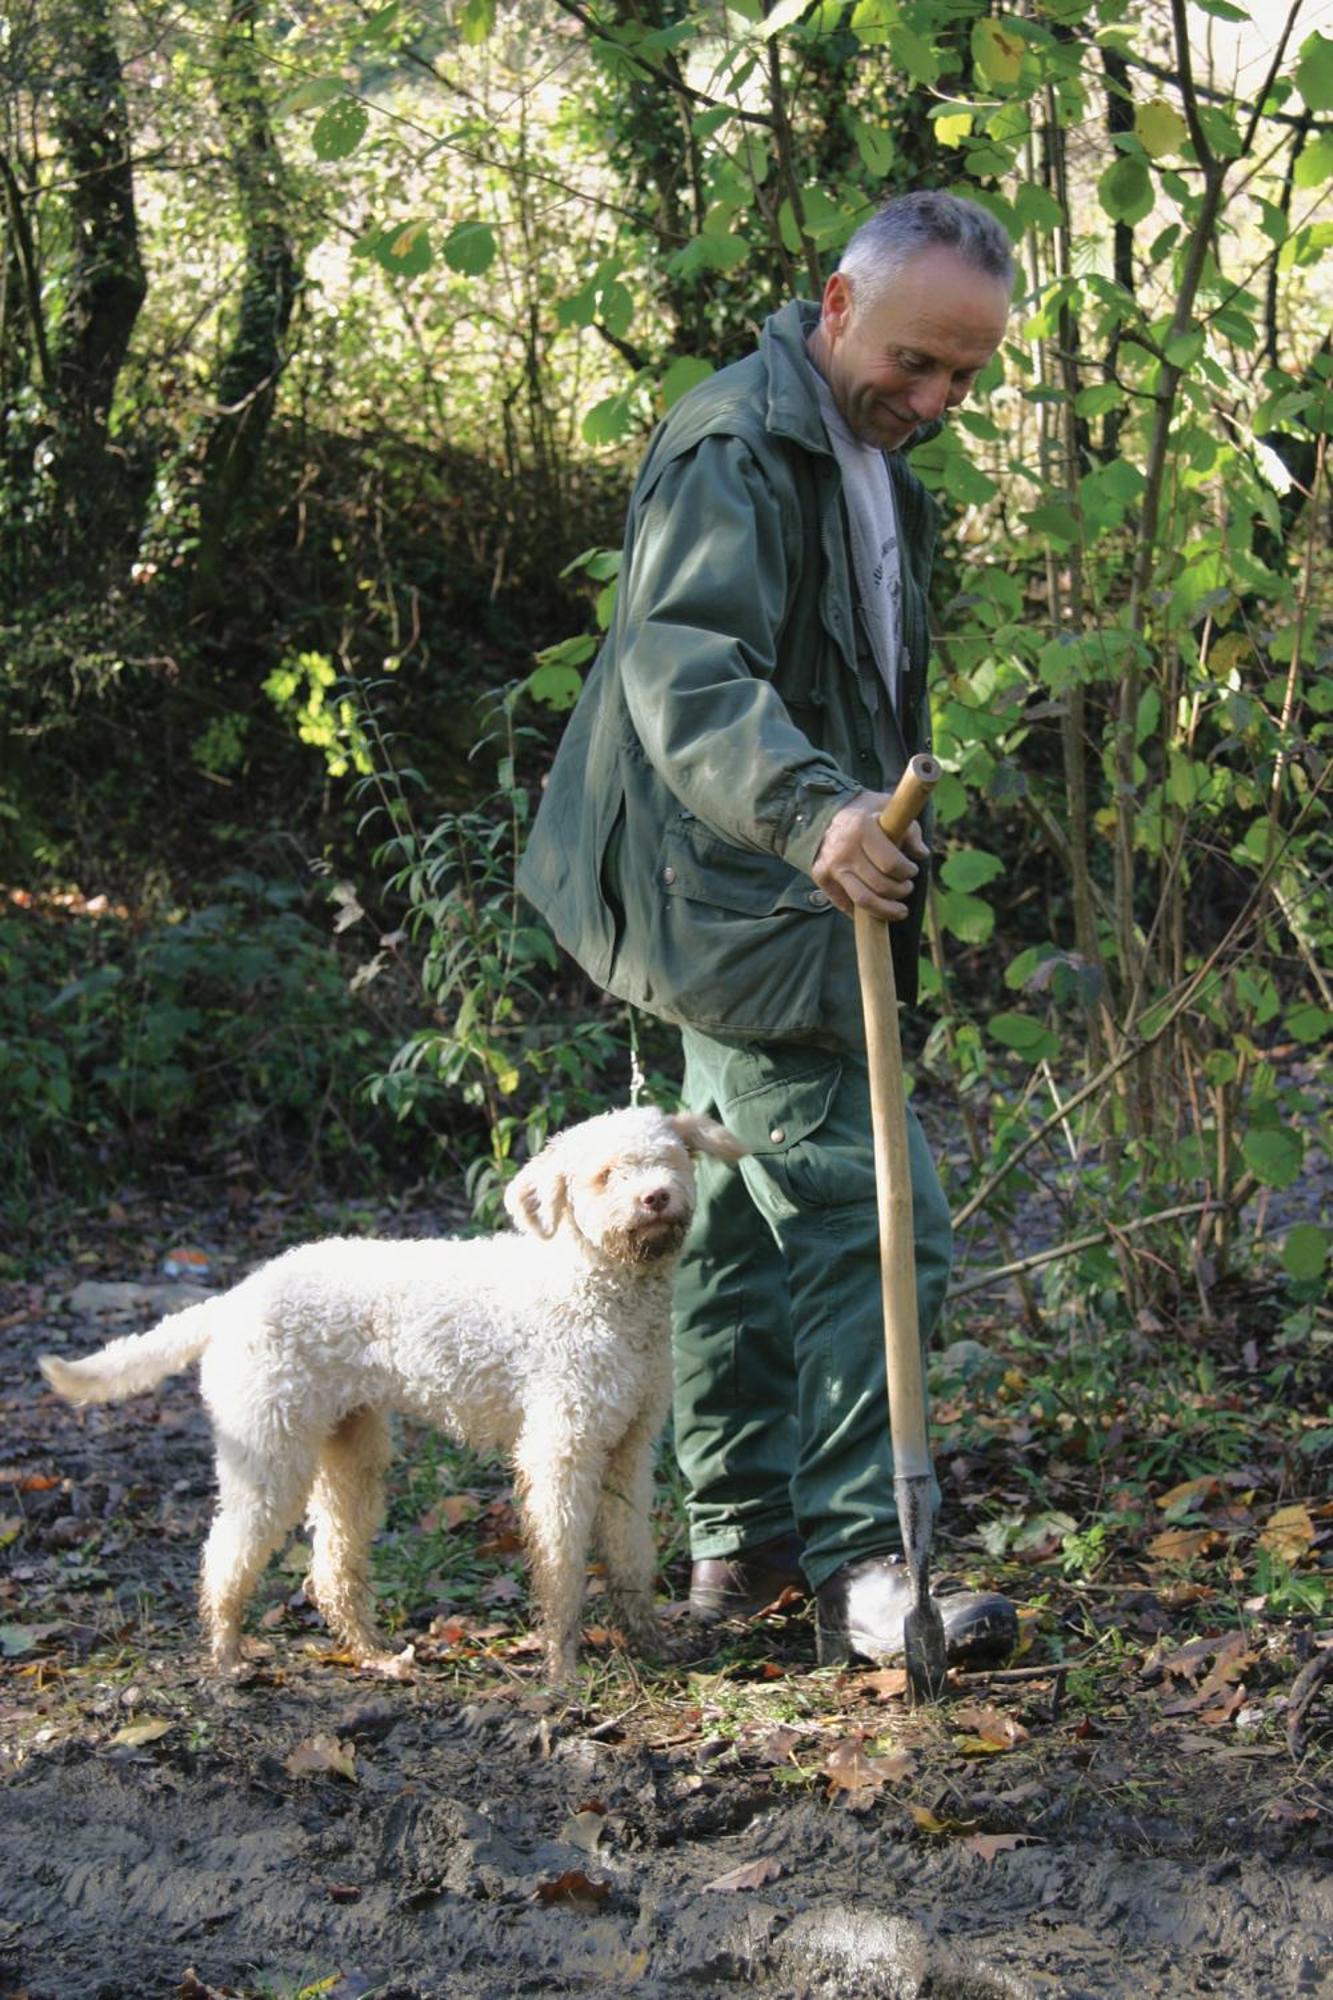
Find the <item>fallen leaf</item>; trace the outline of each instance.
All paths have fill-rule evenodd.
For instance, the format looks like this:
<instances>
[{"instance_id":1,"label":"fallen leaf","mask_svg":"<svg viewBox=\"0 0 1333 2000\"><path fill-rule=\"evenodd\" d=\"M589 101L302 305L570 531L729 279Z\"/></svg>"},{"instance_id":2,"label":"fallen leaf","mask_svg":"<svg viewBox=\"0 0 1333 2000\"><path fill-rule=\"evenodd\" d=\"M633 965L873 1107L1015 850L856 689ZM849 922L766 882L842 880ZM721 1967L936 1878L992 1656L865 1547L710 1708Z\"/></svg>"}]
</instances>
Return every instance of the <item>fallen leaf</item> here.
<instances>
[{"instance_id":1,"label":"fallen leaf","mask_svg":"<svg viewBox=\"0 0 1333 2000\"><path fill-rule=\"evenodd\" d=\"M1307 1506L1299 1503L1278 1508L1271 1516L1258 1537L1258 1546L1287 1564L1295 1564L1308 1552L1316 1537L1316 1530Z\"/></svg>"},{"instance_id":2,"label":"fallen leaf","mask_svg":"<svg viewBox=\"0 0 1333 2000\"><path fill-rule=\"evenodd\" d=\"M720 1893L756 1889L779 1878L784 1872L783 1863L774 1856L765 1856L741 1865L703 1885L704 1891Z\"/></svg>"},{"instance_id":3,"label":"fallen leaf","mask_svg":"<svg viewBox=\"0 0 1333 2000\"><path fill-rule=\"evenodd\" d=\"M355 1904L361 1900L362 1891L360 1885L341 1883L329 1884L327 1892L330 1900L336 1904L345 1905Z\"/></svg>"},{"instance_id":4,"label":"fallen leaf","mask_svg":"<svg viewBox=\"0 0 1333 2000\"><path fill-rule=\"evenodd\" d=\"M353 1783L357 1782L355 1766L356 1753L354 1745L342 1742L330 1734L321 1734L305 1740L294 1749L283 1762L291 1776L336 1774Z\"/></svg>"},{"instance_id":5,"label":"fallen leaf","mask_svg":"<svg viewBox=\"0 0 1333 2000\"><path fill-rule=\"evenodd\" d=\"M576 1812L566 1821L561 1835L562 1839L581 1848L590 1855L595 1854L605 1828L605 1813L603 1809L584 1808Z\"/></svg>"},{"instance_id":6,"label":"fallen leaf","mask_svg":"<svg viewBox=\"0 0 1333 2000\"><path fill-rule=\"evenodd\" d=\"M420 1518L417 1525L422 1532L429 1533L442 1528L449 1532L474 1519L483 1510L480 1496L471 1492L462 1492L440 1498L430 1506Z\"/></svg>"},{"instance_id":7,"label":"fallen leaf","mask_svg":"<svg viewBox=\"0 0 1333 2000\"><path fill-rule=\"evenodd\" d=\"M519 1601L524 1594L522 1585L513 1576L503 1575L494 1579L480 1594L483 1601L494 1603Z\"/></svg>"},{"instance_id":8,"label":"fallen leaf","mask_svg":"<svg viewBox=\"0 0 1333 2000\"><path fill-rule=\"evenodd\" d=\"M611 1892L611 1882L591 1880L583 1870L570 1869L554 1879L539 1883L534 1894L536 1900L549 1904L568 1904L590 1914L595 1913Z\"/></svg>"},{"instance_id":9,"label":"fallen leaf","mask_svg":"<svg viewBox=\"0 0 1333 2000\"><path fill-rule=\"evenodd\" d=\"M975 1821L964 1822L948 1819L941 1819L930 1809L917 1805L911 1805L910 1810L913 1821L920 1832L932 1837L940 1837L973 1832Z\"/></svg>"},{"instance_id":10,"label":"fallen leaf","mask_svg":"<svg viewBox=\"0 0 1333 2000\"><path fill-rule=\"evenodd\" d=\"M981 1741L985 1748L1007 1750L1028 1739L1029 1731L1014 1718L991 1706L966 1705L955 1709L952 1719L959 1727Z\"/></svg>"},{"instance_id":11,"label":"fallen leaf","mask_svg":"<svg viewBox=\"0 0 1333 2000\"><path fill-rule=\"evenodd\" d=\"M1155 1561L1185 1562L1193 1560L1219 1546L1224 1539L1212 1528L1195 1529L1173 1528L1158 1534L1147 1545L1147 1555Z\"/></svg>"},{"instance_id":12,"label":"fallen leaf","mask_svg":"<svg viewBox=\"0 0 1333 2000\"><path fill-rule=\"evenodd\" d=\"M171 1720L158 1718L131 1723L121 1728L109 1739L112 1746L137 1748L161 1738L174 1726Z\"/></svg>"},{"instance_id":13,"label":"fallen leaf","mask_svg":"<svg viewBox=\"0 0 1333 2000\"><path fill-rule=\"evenodd\" d=\"M801 1740L800 1733L784 1725L780 1725L770 1729L755 1746L755 1754L759 1761L773 1765L787 1764L792 1761L794 1751Z\"/></svg>"},{"instance_id":14,"label":"fallen leaf","mask_svg":"<svg viewBox=\"0 0 1333 2000\"><path fill-rule=\"evenodd\" d=\"M1046 1844L1036 1836L1024 1833L1004 1834L975 1834L963 1840L961 1844L964 1849L979 1856L988 1866L992 1865L997 1854L1033 1844Z\"/></svg>"},{"instance_id":15,"label":"fallen leaf","mask_svg":"<svg viewBox=\"0 0 1333 2000\"><path fill-rule=\"evenodd\" d=\"M855 1675L849 1684L853 1692L871 1694L876 1700L885 1701L905 1697L909 1686L906 1669L893 1667Z\"/></svg>"},{"instance_id":16,"label":"fallen leaf","mask_svg":"<svg viewBox=\"0 0 1333 2000\"><path fill-rule=\"evenodd\" d=\"M1178 1516L1203 1500L1218 1495L1222 1489L1217 1476L1204 1475L1179 1484L1157 1498L1156 1505L1162 1512L1173 1512Z\"/></svg>"},{"instance_id":17,"label":"fallen leaf","mask_svg":"<svg viewBox=\"0 0 1333 2000\"><path fill-rule=\"evenodd\" d=\"M868 1755L863 1738L851 1737L838 1744L828 1755L825 1766L829 1776L828 1796L831 1800L843 1792L848 1795L848 1804L867 1805L885 1784L910 1776L914 1769L914 1760L909 1753L899 1751L886 1756Z\"/></svg>"}]
</instances>

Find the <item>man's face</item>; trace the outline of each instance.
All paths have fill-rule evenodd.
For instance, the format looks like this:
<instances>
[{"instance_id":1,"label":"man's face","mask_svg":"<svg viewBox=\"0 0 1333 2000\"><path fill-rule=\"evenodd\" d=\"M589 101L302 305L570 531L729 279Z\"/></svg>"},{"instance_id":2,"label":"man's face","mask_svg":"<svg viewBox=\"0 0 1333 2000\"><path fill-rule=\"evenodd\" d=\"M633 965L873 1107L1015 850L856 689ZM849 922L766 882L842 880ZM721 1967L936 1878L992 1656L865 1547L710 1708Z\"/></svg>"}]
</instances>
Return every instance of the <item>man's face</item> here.
<instances>
[{"instance_id":1,"label":"man's face","mask_svg":"<svg viewBox=\"0 0 1333 2000\"><path fill-rule=\"evenodd\" d=\"M860 441L883 450L896 450L907 443L917 429L961 403L1004 336L1010 300L1007 285L966 263L946 245L920 252L903 266L879 300L859 309L853 296L854 281L836 272L826 284L814 354L846 424Z\"/></svg>"}]
</instances>

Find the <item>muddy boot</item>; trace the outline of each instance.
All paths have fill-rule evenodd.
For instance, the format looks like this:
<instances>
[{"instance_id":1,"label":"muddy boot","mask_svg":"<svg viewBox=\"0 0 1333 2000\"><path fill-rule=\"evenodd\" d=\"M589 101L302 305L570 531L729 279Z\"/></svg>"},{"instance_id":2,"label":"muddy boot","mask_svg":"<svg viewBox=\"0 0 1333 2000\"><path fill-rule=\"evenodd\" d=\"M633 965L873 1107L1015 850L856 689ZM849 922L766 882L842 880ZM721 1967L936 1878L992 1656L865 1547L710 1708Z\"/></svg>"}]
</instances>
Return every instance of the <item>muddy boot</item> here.
<instances>
[{"instance_id":1,"label":"muddy boot","mask_svg":"<svg viewBox=\"0 0 1333 2000\"><path fill-rule=\"evenodd\" d=\"M816 1592L818 1657L820 1665L841 1664L854 1657L878 1662L902 1656L904 1622L915 1595L902 1558L882 1556L863 1558L836 1571ZM947 1663L964 1668L994 1666L1011 1655L1019 1639L1015 1606L1001 1594L966 1592L946 1580L932 1581L931 1598L937 1603L944 1626Z\"/></svg>"},{"instance_id":2,"label":"muddy boot","mask_svg":"<svg viewBox=\"0 0 1333 2000\"><path fill-rule=\"evenodd\" d=\"M801 1539L793 1530L730 1556L695 1560L692 1568L689 1601L691 1620L707 1625L731 1618L749 1618L775 1601L786 1590L795 1589L804 1597L809 1591L800 1563Z\"/></svg>"}]
</instances>

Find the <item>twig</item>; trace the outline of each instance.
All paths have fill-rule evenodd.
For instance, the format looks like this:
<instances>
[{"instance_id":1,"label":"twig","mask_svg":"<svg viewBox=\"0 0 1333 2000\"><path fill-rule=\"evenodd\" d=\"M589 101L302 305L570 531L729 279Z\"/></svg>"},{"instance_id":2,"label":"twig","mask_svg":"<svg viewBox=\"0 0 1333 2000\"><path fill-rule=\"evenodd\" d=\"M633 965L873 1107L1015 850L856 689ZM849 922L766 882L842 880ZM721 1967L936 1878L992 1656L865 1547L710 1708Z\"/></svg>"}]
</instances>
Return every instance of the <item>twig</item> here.
<instances>
[{"instance_id":1,"label":"twig","mask_svg":"<svg viewBox=\"0 0 1333 2000\"><path fill-rule=\"evenodd\" d=\"M1315 1655L1298 1674L1289 1697L1286 1730L1288 1748L1293 1759L1299 1761L1305 1753L1308 1715L1323 1683L1333 1675L1333 1647L1326 1647Z\"/></svg>"},{"instance_id":2,"label":"twig","mask_svg":"<svg viewBox=\"0 0 1333 2000\"><path fill-rule=\"evenodd\" d=\"M1162 1223L1186 1217L1228 1211L1234 1204L1228 1201L1204 1200L1161 1211L1123 1223L1110 1224L1080 1237L993 1269L950 1288L948 1296L951 1302L1006 1279L1077 1254L1106 1241L1135 1233Z\"/></svg>"}]
</instances>

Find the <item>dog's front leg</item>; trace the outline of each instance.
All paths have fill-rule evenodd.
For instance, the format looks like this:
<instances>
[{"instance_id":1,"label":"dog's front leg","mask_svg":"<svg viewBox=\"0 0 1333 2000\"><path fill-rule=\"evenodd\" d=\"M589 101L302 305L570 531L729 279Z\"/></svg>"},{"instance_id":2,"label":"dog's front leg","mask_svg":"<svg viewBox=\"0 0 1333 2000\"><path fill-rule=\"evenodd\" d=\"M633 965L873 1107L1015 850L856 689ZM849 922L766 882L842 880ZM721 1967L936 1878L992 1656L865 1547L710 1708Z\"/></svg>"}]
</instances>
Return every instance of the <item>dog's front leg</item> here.
<instances>
[{"instance_id":1,"label":"dog's front leg","mask_svg":"<svg viewBox=\"0 0 1333 2000\"><path fill-rule=\"evenodd\" d=\"M540 1421L525 1428L517 1442L514 1458L534 1595L540 1618L548 1675L553 1684L572 1678L577 1658L581 1611L586 1588L588 1557L599 1492L599 1459L588 1450L572 1417L556 1408L543 1411Z\"/></svg>"},{"instance_id":2,"label":"dog's front leg","mask_svg":"<svg viewBox=\"0 0 1333 2000\"><path fill-rule=\"evenodd\" d=\"M656 1557L651 1525L654 1444L660 1426L655 1413L641 1413L609 1456L603 1476L594 1535L605 1562L613 1617L637 1648L651 1650L662 1645L663 1635L653 1610Z\"/></svg>"}]
</instances>

